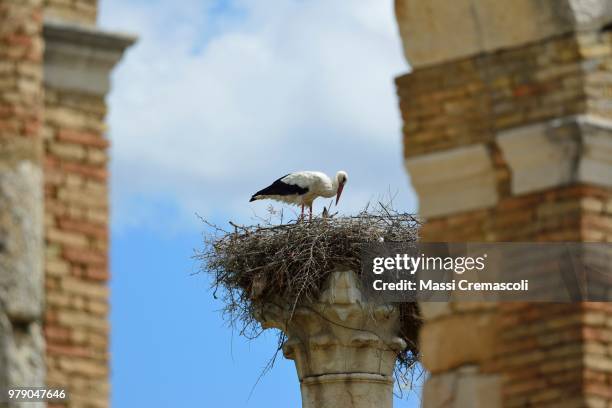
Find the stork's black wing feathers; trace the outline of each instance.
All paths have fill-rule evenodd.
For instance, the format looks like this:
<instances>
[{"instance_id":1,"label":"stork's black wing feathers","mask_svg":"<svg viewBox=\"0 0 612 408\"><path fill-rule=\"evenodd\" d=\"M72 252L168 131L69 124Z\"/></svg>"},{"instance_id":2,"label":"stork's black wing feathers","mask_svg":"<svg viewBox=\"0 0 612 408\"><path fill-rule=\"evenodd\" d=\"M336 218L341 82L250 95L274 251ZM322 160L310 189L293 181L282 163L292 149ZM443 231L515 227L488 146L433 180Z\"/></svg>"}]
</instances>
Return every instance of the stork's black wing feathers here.
<instances>
[{"instance_id":1,"label":"stork's black wing feathers","mask_svg":"<svg viewBox=\"0 0 612 408\"><path fill-rule=\"evenodd\" d=\"M309 191L308 188L298 186L298 185L286 183L281 180L290 174L287 174L274 181L271 185L257 192L252 196L250 200L251 202L256 200L258 196L267 195L278 195L282 196L287 195L299 195L307 193Z\"/></svg>"}]
</instances>

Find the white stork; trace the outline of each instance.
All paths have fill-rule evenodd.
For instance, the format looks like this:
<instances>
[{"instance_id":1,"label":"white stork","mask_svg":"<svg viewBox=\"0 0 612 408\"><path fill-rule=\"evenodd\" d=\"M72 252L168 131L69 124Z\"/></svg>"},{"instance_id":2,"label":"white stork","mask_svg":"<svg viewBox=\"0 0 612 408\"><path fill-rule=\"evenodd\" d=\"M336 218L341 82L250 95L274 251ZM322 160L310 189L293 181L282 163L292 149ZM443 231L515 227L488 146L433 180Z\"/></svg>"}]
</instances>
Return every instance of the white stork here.
<instances>
[{"instance_id":1,"label":"white stork","mask_svg":"<svg viewBox=\"0 0 612 408\"><path fill-rule=\"evenodd\" d=\"M333 180L324 173L315 171L302 171L288 174L278 179L267 187L257 192L251 197L250 202L261 199L272 199L290 204L301 205L301 218L304 218L304 207L308 206L310 213L309 219L312 220L312 205L314 200L318 197L331 197L336 196L336 206L338 202L344 187L348 179L348 174L344 171L338 171Z\"/></svg>"}]
</instances>

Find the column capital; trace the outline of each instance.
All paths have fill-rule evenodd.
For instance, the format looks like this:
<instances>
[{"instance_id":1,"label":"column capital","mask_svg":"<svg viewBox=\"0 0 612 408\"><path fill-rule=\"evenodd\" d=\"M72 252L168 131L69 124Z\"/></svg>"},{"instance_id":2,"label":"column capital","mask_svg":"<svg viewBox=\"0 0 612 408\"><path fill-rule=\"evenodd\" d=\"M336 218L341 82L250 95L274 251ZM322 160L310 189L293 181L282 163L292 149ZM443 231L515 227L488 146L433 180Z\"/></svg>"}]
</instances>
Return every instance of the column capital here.
<instances>
[{"instance_id":1,"label":"column capital","mask_svg":"<svg viewBox=\"0 0 612 408\"><path fill-rule=\"evenodd\" d=\"M330 274L318 299L311 302L300 303L293 311L293 303L277 299L261 308L257 318L264 328L279 328L288 337L283 349L285 357L294 360L301 385L303 407L309 408L329 406L356 408L392 407L393 371L398 353L406 347L406 343L400 336L400 313L398 307L388 304L371 304L362 297L356 273L347 269L340 269Z\"/></svg>"}]
</instances>

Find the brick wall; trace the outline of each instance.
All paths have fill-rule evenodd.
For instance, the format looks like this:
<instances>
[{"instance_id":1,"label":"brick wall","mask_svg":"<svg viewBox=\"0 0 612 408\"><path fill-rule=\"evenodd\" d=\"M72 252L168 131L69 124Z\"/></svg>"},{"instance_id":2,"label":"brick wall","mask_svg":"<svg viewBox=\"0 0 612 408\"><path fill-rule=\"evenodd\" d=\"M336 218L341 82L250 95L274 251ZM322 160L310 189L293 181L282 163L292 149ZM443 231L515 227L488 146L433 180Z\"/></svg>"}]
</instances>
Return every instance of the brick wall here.
<instances>
[{"instance_id":1,"label":"brick wall","mask_svg":"<svg viewBox=\"0 0 612 408\"><path fill-rule=\"evenodd\" d=\"M97 0L44 0L45 15L46 17L63 21L86 25L95 25L97 17Z\"/></svg>"},{"instance_id":2,"label":"brick wall","mask_svg":"<svg viewBox=\"0 0 612 408\"><path fill-rule=\"evenodd\" d=\"M578 35L568 34L522 47L419 69L396 80L400 99L400 106L404 121L404 156L409 157L475 143L491 143L498 131L543 120L581 113L588 113L612 119L612 106L608 103L612 93L612 31L597 31Z\"/></svg>"},{"instance_id":3,"label":"brick wall","mask_svg":"<svg viewBox=\"0 0 612 408\"><path fill-rule=\"evenodd\" d=\"M42 31L42 10L37 0L1 0L0 5L0 18L2 22L0 29L0 104L0 129L3 142L8 143L9 138L20 137L35 139L39 136L39 131L42 119L42 57L43 47L41 35ZM40 150L36 143L29 143L31 147L29 152L19 148L20 153L35 161L39 158Z\"/></svg>"},{"instance_id":4,"label":"brick wall","mask_svg":"<svg viewBox=\"0 0 612 408\"><path fill-rule=\"evenodd\" d=\"M108 142L103 135L106 108L103 98L71 92L67 93L47 88L45 103L46 111L44 133L45 163L45 182L46 294L47 300L45 334L47 345L47 381L51 385L68 387L71 392L71 405L80 406L107 407L109 390L108 379L109 371L108 338L109 334L108 313L108 197L107 152Z\"/></svg>"}]
</instances>

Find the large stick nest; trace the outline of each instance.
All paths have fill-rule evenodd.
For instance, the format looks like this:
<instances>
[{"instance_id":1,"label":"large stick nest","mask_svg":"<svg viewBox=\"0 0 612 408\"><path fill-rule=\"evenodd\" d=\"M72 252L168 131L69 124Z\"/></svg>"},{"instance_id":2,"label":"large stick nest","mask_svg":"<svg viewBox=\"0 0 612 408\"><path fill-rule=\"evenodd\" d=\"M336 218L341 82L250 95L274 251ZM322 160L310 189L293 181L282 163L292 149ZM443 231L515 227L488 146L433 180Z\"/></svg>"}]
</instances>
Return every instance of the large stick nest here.
<instances>
[{"instance_id":1,"label":"large stick nest","mask_svg":"<svg viewBox=\"0 0 612 408\"><path fill-rule=\"evenodd\" d=\"M380 242L413 242L417 240L419 223L412 215L399 213L380 203L374 210L367 209L354 216L332 217L316 217L310 222L298 222L282 223L282 215L271 210L271 216L252 226L242 226L232 223L232 230L228 231L207 222L214 232L205 236L205 248L195 256L202 262L202 270L210 274L215 295L220 295L225 303L224 313L232 325L240 329L240 333L252 339L261 333L261 327L254 317L255 311L268 301L280 297L296 306L304 302L316 300L328 275L340 265L349 267L361 274L361 244ZM409 346L398 355L398 370L404 379L418 358L417 334L421 323L416 303L403 303L399 305L402 325L400 334ZM281 224L271 222L275 215L280 218ZM279 344L285 339L280 335Z\"/></svg>"}]
</instances>

